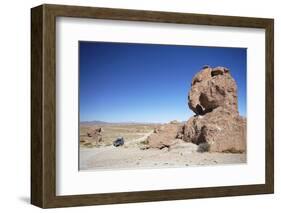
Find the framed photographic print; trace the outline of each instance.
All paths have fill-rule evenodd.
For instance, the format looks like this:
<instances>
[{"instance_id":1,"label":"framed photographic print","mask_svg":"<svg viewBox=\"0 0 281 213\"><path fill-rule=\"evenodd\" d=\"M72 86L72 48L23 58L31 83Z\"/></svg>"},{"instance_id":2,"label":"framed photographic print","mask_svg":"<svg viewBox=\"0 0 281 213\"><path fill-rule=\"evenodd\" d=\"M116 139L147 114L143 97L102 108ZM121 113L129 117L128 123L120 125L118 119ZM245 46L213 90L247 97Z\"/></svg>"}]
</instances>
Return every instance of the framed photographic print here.
<instances>
[{"instance_id":1,"label":"framed photographic print","mask_svg":"<svg viewBox=\"0 0 281 213\"><path fill-rule=\"evenodd\" d=\"M44 208L121 203L185 199L274 193L274 19L225 16L132 10L55 5L42 5L31 9L31 96L31 137L31 204Z\"/></svg>"}]
</instances>

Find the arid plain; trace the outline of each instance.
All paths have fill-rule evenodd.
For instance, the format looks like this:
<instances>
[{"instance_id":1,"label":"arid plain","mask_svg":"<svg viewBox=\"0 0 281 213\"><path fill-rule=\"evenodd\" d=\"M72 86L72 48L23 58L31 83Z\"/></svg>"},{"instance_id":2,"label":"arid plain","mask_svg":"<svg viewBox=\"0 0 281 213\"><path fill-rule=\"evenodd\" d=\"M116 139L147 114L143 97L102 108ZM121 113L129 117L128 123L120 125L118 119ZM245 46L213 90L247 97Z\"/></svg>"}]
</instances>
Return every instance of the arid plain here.
<instances>
[{"instance_id":1,"label":"arid plain","mask_svg":"<svg viewBox=\"0 0 281 213\"><path fill-rule=\"evenodd\" d=\"M198 149L198 145L191 143L187 143L180 139L175 139L174 144L169 147L157 148L149 148L148 142L148 138L155 130L162 125L156 124L108 124L104 125L88 124L81 124L80 147L80 170L97 170L126 169L176 167L200 166L207 165L232 164L246 163L246 153L220 153L216 152L212 153L206 152L200 152ZM100 133L102 140L98 143L94 137L88 137L87 132L90 132L96 129L102 129ZM113 141L119 137L124 137L125 145L117 147L113 146ZM180 126L183 124L168 124L171 125Z\"/></svg>"}]
</instances>

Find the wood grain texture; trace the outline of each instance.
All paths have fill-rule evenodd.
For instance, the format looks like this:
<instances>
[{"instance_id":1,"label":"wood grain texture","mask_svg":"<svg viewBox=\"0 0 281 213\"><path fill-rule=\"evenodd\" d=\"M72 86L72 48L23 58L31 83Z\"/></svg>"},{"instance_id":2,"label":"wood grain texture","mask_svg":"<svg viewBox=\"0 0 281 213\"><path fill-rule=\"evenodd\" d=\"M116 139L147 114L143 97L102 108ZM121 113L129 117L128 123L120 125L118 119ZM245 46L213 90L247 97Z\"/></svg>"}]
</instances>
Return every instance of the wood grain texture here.
<instances>
[{"instance_id":1,"label":"wood grain texture","mask_svg":"<svg viewBox=\"0 0 281 213\"><path fill-rule=\"evenodd\" d=\"M266 56L265 60L266 64L266 69L265 73L266 77L266 114L265 118L266 134L265 138L266 146L265 154L266 158L265 170L266 172L266 184L270 192L274 193L274 21L272 20L266 27Z\"/></svg>"},{"instance_id":2,"label":"wood grain texture","mask_svg":"<svg viewBox=\"0 0 281 213\"><path fill-rule=\"evenodd\" d=\"M260 194L273 193L274 189L274 85L273 61L274 55L274 24L272 19L209 15L132 10L121 9L99 8L58 5L42 5L31 10L31 95L31 138L31 203L42 208L106 204L141 202L200 198ZM266 136L265 140L266 144L266 183L257 185L233 186L228 186L188 189L178 189L150 191L95 194L83 195L56 196L56 45L56 17L64 17L87 18L133 21L186 24L217 26L245 27L252 28L262 28L266 30L266 115L265 124L266 122Z\"/></svg>"},{"instance_id":3,"label":"wood grain texture","mask_svg":"<svg viewBox=\"0 0 281 213\"><path fill-rule=\"evenodd\" d=\"M43 179L43 169L42 164L43 156L42 123L42 73L43 53L42 55L43 47L43 22L42 24L43 16L43 7L41 6L33 9L31 16L31 202L35 205L42 206L43 202L43 189L42 185Z\"/></svg>"}]
</instances>

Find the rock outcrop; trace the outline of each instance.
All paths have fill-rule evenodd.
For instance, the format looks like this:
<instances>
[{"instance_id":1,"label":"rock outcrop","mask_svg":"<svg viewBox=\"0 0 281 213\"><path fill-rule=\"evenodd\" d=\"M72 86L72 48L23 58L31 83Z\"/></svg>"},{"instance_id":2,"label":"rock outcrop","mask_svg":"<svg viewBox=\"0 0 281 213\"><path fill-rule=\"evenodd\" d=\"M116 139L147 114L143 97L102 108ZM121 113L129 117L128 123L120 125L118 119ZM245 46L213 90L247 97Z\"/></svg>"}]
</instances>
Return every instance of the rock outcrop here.
<instances>
[{"instance_id":1,"label":"rock outcrop","mask_svg":"<svg viewBox=\"0 0 281 213\"><path fill-rule=\"evenodd\" d=\"M216 152L242 152L246 151L246 119L239 116L237 96L237 86L235 81L230 74L230 70L224 67L220 67L212 68L208 66L204 66L201 71L194 76L188 96L188 106L195 114L195 116L191 117L185 124L181 133L183 134L183 140L197 144L205 144L205 147L209 147L207 151Z\"/></svg>"},{"instance_id":2,"label":"rock outcrop","mask_svg":"<svg viewBox=\"0 0 281 213\"><path fill-rule=\"evenodd\" d=\"M228 69L223 67L219 67L213 68L205 66L192 80L191 89L189 93L188 100L188 104L190 108L193 112L198 115L202 115L213 110L218 107L226 108L230 110L234 113L238 113L237 94L237 88L235 80L232 78Z\"/></svg>"},{"instance_id":3,"label":"rock outcrop","mask_svg":"<svg viewBox=\"0 0 281 213\"><path fill-rule=\"evenodd\" d=\"M149 136L147 140L150 148L157 148L161 149L167 147L169 148L171 146L178 142L178 140L175 140L178 133L182 128L183 125L178 123L169 123L171 124L166 124L162 125L154 130L154 132Z\"/></svg>"},{"instance_id":4,"label":"rock outcrop","mask_svg":"<svg viewBox=\"0 0 281 213\"><path fill-rule=\"evenodd\" d=\"M90 140L95 143L98 143L102 141L102 134L101 134L103 130L102 128L98 128L96 129L91 129L91 130L87 132L87 136L92 139Z\"/></svg>"}]
</instances>

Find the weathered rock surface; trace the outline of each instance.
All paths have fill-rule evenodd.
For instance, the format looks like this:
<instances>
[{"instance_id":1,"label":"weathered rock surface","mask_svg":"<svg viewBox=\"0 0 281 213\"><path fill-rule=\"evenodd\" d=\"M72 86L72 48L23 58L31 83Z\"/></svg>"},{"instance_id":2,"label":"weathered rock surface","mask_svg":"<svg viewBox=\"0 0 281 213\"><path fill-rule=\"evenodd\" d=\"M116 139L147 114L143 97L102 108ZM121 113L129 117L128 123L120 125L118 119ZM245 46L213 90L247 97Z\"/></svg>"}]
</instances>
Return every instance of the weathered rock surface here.
<instances>
[{"instance_id":1,"label":"weathered rock surface","mask_svg":"<svg viewBox=\"0 0 281 213\"><path fill-rule=\"evenodd\" d=\"M203 66L206 67L197 74L195 75L192 81L191 89L188 96L188 104L190 108L194 113L198 115L202 115L213 110L214 109L220 106L224 108L227 108L235 113L238 113L237 100L237 88L235 80L232 78L228 69L223 67L217 67L213 69L210 67Z\"/></svg>"},{"instance_id":2,"label":"weathered rock surface","mask_svg":"<svg viewBox=\"0 0 281 213\"><path fill-rule=\"evenodd\" d=\"M183 133L185 141L194 143L198 145L202 143L209 143L209 152L244 152L246 149L246 119L236 115L234 117L231 112L219 107L214 110L210 113L206 113L205 115L194 116L188 120L184 127Z\"/></svg>"},{"instance_id":3,"label":"weathered rock surface","mask_svg":"<svg viewBox=\"0 0 281 213\"><path fill-rule=\"evenodd\" d=\"M156 128L152 134L148 137L148 143L150 148L157 148L161 149L167 147L169 147L179 141L175 140L178 133L182 128L184 126L181 124L173 124L169 123L171 124L166 124L162 125L158 128Z\"/></svg>"},{"instance_id":4,"label":"weathered rock surface","mask_svg":"<svg viewBox=\"0 0 281 213\"><path fill-rule=\"evenodd\" d=\"M191 87L188 98L188 105L190 108L196 115L192 117L186 122L182 131L183 136L183 140L194 143L198 145L202 143L208 143L208 151L215 152L242 152L246 151L246 119L239 116L237 96L237 88L235 80L231 76L229 69L221 67L212 68L208 66L204 66L202 70L193 78Z\"/></svg>"},{"instance_id":5,"label":"weathered rock surface","mask_svg":"<svg viewBox=\"0 0 281 213\"><path fill-rule=\"evenodd\" d=\"M95 143L101 142L102 140L102 134L101 134L103 130L102 128L96 128L98 129L93 129L87 132L87 136L92 139L90 140Z\"/></svg>"}]
</instances>

